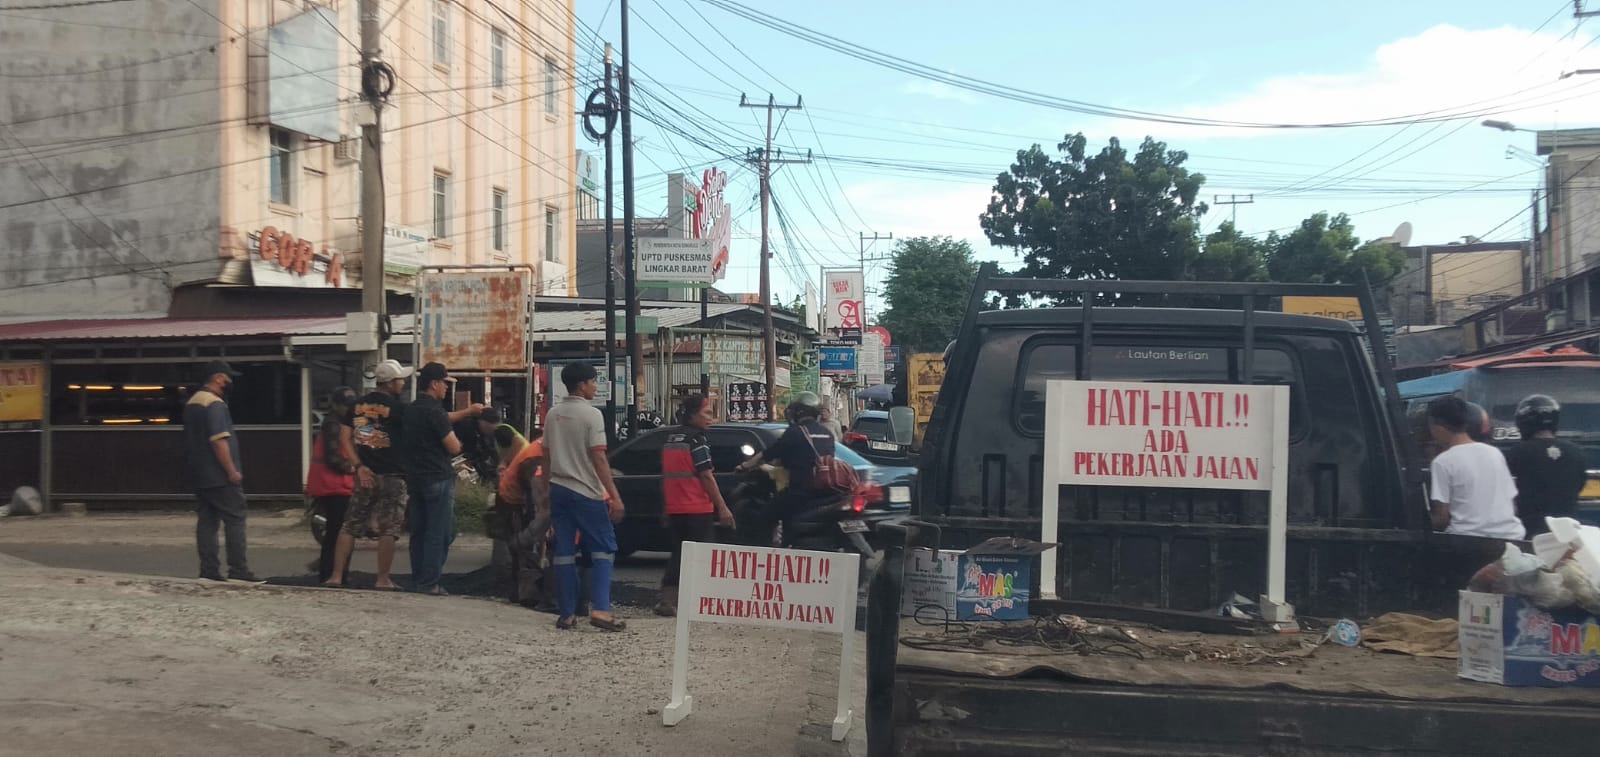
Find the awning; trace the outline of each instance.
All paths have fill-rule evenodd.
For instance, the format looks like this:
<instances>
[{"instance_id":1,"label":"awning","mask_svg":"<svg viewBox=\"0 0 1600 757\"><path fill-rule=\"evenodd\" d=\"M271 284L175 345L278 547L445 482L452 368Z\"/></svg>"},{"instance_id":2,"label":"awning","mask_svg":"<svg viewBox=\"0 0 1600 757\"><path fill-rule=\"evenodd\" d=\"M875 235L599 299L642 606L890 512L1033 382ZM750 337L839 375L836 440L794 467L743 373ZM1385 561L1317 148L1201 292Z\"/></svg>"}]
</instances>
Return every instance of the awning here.
<instances>
[{"instance_id":1,"label":"awning","mask_svg":"<svg viewBox=\"0 0 1600 757\"><path fill-rule=\"evenodd\" d=\"M1552 350L1532 349L1505 355L1483 357L1452 363L1450 367L1456 370L1481 367L1494 368L1519 367L1557 363L1565 365L1576 364L1594 364L1600 356L1569 346L1561 346Z\"/></svg>"},{"instance_id":2,"label":"awning","mask_svg":"<svg viewBox=\"0 0 1600 757\"><path fill-rule=\"evenodd\" d=\"M63 319L6 324L0 325L0 342L48 342L53 343L121 340L161 340L266 336L344 335L345 317L314 317L185 319L165 318L96 319L82 320Z\"/></svg>"}]
</instances>

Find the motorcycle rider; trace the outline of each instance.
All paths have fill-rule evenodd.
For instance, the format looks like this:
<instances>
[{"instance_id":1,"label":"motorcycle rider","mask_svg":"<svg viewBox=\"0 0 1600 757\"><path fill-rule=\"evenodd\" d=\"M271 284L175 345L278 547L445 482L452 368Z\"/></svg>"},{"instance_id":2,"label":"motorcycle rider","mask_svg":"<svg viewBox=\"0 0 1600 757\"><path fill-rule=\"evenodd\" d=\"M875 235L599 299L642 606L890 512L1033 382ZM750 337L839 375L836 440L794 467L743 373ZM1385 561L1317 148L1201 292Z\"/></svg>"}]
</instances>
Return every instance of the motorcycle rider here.
<instances>
[{"instance_id":1,"label":"motorcycle rider","mask_svg":"<svg viewBox=\"0 0 1600 757\"><path fill-rule=\"evenodd\" d=\"M1555 438L1560 416L1560 404L1550 396L1535 394L1522 399L1515 409L1515 421L1522 440L1518 445L1505 451L1508 467L1516 483L1518 493L1515 499L1517 515L1523 522L1529 537L1549 531L1545 516L1574 517L1578 496L1588 480L1582 450L1574 444Z\"/></svg>"},{"instance_id":2,"label":"motorcycle rider","mask_svg":"<svg viewBox=\"0 0 1600 757\"><path fill-rule=\"evenodd\" d=\"M748 472L767 462L778 462L788 474L788 485L773 501L773 515L785 523L794 516L835 497L832 493L818 490L813 483L813 472L820 456L835 455L835 441L833 435L820 421L822 405L821 399L814 393L807 391L796 394L785 410L785 416L790 425L775 443L737 468L741 472Z\"/></svg>"}]
</instances>

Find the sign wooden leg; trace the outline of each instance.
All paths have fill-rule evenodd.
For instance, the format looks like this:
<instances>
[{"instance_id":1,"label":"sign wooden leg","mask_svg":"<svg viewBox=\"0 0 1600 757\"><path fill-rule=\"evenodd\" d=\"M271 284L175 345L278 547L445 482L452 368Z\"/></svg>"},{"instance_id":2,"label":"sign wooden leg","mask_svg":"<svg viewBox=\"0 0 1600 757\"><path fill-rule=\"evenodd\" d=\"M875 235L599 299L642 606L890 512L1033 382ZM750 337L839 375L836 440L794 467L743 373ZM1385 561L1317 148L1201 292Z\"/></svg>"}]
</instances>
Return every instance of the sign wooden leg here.
<instances>
[{"instance_id":1,"label":"sign wooden leg","mask_svg":"<svg viewBox=\"0 0 1600 757\"><path fill-rule=\"evenodd\" d=\"M693 542L685 542L682 547L680 560L678 604L676 622L671 701L662 709L664 726L674 726L689 716L692 711L693 698L687 692L687 673L689 646L689 616L694 589L695 575L688 566L696 565L701 545Z\"/></svg>"},{"instance_id":2,"label":"sign wooden leg","mask_svg":"<svg viewBox=\"0 0 1600 757\"><path fill-rule=\"evenodd\" d=\"M855 589L858 585L860 560L849 562L842 579L851 589L850 601L845 605L848 609L841 619L847 621L847 627L842 630L836 714L832 724L831 736L833 741L843 741L848 734L853 724L852 693L852 672L856 639L855 620L858 600Z\"/></svg>"}]
</instances>

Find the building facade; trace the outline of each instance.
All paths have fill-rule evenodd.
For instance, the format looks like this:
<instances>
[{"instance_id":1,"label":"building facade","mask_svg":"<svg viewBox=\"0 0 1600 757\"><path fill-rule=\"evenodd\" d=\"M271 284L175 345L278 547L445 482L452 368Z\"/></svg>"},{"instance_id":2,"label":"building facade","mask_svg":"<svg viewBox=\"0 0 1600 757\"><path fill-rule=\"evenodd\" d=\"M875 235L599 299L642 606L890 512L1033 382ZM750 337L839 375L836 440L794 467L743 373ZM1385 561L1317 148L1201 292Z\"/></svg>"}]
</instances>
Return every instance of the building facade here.
<instances>
[{"instance_id":1,"label":"building facade","mask_svg":"<svg viewBox=\"0 0 1600 757\"><path fill-rule=\"evenodd\" d=\"M360 130L370 108L361 99L357 0L143 0L84 7L0 13L0 73L7 75L8 95L0 103L0 269L0 317L166 316L177 292L187 287L248 287L274 294L270 302L285 313L297 313L295 289L357 288L360 280ZM409 292L409 274L420 265L526 264L537 269L541 292L575 295L574 19L570 0L500 4L484 0L381 0L382 58L395 73L382 117L386 255L391 290Z\"/></svg>"}]
</instances>

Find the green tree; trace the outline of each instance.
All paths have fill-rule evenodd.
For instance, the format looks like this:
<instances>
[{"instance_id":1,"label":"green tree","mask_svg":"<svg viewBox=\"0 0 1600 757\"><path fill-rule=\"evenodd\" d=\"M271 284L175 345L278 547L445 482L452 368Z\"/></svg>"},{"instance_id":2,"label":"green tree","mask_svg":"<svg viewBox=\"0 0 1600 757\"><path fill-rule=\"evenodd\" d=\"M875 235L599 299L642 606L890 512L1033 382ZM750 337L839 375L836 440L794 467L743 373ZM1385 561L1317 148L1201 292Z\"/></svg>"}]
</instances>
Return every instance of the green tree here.
<instances>
[{"instance_id":1,"label":"green tree","mask_svg":"<svg viewBox=\"0 0 1600 757\"><path fill-rule=\"evenodd\" d=\"M875 321L889 330L895 343L903 345L911 351L941 351L954 337L962 319L978 269L971 246L965 241L942 237L916 237L899 240L892 253L884 290L886 308Z\"/></svg>"},{"instance_id":2,"label":"green tree","mask_svg":"<svg viewBox=\"0 0 1600 757\"><path fill-rule=\"evenodd\" d=\"M1266 255L1269 247L1261 240L1241 234L1232 222L1223 222L1216 231L1206 236L1203 247L1192 268L1193 279L1199 281L1263 281L1267 280Z\"/></svg>"},{"instance_id":3,"label":"green tree","mask_svg":"<svg viewBox=\"0 0 1600 757\"><path fill-rule=\"evenodd\" d=\"M1376 242L1360 243L1348 215L1342 213L1331 216L1325 212L1319 212L1304 220L1297 228L1286 235L1271 234L1265 242L1268 251L1267 268L1272 280L1283 282L1328 283L1362 283L1363 273L1374 286L1387 281L1402 271L1405 262L1404 253L1397 244Z\"/></svg>"},{"instance_id":4,"label":"green tree","mask_svg":"<svg viewBox=\"0 0 1600 757\"><path fill-rule=\"evenodd\" d=\"M1098 154L1087 153L1087 139L1081 134L1068 135L1058 146L1059 159L1053 158L1037 145L1019 152L1008 172L998 175L988 208L980 217L981 225L993 245L1021 250L1025 261L1018 274L1039 278L1184 280L1191 278L1191 268L1199 254L1198 221L1207 208L1197 198L1205 177L1183 167L1188 155L1147 137L1131 156L1114 137Z\"/></svg>"}]
</instances>

